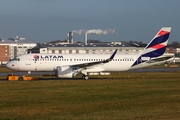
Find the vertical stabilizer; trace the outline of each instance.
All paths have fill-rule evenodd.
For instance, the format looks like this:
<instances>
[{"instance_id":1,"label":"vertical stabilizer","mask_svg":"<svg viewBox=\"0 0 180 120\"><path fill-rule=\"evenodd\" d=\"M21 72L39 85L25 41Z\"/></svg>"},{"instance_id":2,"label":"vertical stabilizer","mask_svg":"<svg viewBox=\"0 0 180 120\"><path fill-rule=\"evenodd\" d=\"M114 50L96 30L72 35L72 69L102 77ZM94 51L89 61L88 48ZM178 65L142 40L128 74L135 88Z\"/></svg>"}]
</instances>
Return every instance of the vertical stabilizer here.
<instances>
[{"instance_id":1,"label":"vertical stabilizer","mask_svg":"<svg viewBox=\"0 0 180 120\"><path fill-rule=\"evenodd\" d=\"M151 57L149 58L157 57L163 55L166 49L166 47L168 42L169 34L170 36L171 27L163 27L155 36L145 48L142 52L141 55L142 56Z\"/></svg>"},{"instance_id":2,"label":"vertical stabilizer","mask_svg":"<svg viewBox=\"0 0 180 120\"><path fill-rule=\"evenodd\" d=\"M170 35L171 27L163 27L155 36L150 42L144 49L140 54L140 55L137 60L136 60L132 66L135 66L136 65L144 62L151 59L151 58L158 57L164 54L167 46L169 35Z\"/></svg>"}]
</instances>

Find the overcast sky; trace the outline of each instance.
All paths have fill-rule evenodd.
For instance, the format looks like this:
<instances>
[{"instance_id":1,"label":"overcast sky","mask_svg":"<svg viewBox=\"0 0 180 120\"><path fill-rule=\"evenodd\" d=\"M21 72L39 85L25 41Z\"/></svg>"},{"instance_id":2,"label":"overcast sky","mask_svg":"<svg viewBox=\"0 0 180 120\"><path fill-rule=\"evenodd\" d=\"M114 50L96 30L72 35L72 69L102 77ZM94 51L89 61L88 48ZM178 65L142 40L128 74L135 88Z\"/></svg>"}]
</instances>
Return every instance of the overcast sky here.
<instances>
[{"instance_id":1,"label":"overcast sky","mask_svg":"<svg viewBox=\"0 0 180 120\"><path fill-rule=\"evenodd\" d=\"M145 43L149 42L154 36L163 26L172 27L172 30L169 41L180 41L180 10L179 6L180 4L180 0L0 0L0 38L6 39L11 37L12 38L16 36L23 37L30 39L36 42L43 42L55 40L62 40L67 39L67 32L72 30L76 31L83 30L99 29L105 31L110 34L97 35L99 34L89 34L87 39L97 39L103 41L128 41L132 40L137 41L141 41ZM80 35L75 33L73 37L75 41L84 41L84 35L82 34Z\"/></svg>"}]
</instances>

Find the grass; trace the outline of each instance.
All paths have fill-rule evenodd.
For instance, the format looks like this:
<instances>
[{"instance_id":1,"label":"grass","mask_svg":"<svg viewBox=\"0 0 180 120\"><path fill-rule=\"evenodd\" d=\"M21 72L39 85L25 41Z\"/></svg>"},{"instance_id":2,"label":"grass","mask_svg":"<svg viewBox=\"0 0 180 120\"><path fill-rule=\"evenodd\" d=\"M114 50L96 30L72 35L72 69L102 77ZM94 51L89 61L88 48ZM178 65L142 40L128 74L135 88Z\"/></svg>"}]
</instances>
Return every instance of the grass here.
<instances>
[{"instance_id":1,"label":"grass","mask_svg":"<svg viewBox=\"0 0 180 120\"><path fill-rule=\"evenodd\" d=\"M111 119L118 120L116 119L125 120L139 120L166 119L178 120L180 117L180 86L180 76L179 72L133 72L120 72L118 73L113 73L109 76L90 76L91 80L86 81L79 79L82 76L78 76L74 79L63 79L59 80L53 76L39 76L40 81L4 81L5 77L6 76L0 77L0 119L9 119L16 120L23 119L32 120L36 119L40 120L49 119L54 119L69 120L73 119L82 120L86 119L87 120L107 120ZM11 70L7 70L5 67L1 67L0 72L12 72Z\"/></svg>"},{"instance_id":2,"label":"grass","mask_svg":"<svg viewBox=\"0 0 180 120\"><path fill-rule=\"evenodd\" d=\"M77 120L107 120L112 119L117 120L153 120L151 119L178 120L180 117L180 74L177 72L138 73L128 72L123 72L121 73L114 73L109 76L92 77L92 79L86 81L76 78L72 80L60 80L53 78L47 78L52 80L42 80L46 78L43 78L38 81L0 81L0 119L10 119L17 120L24 119L31 120L38 119L46 120L50 119L57 120L55 119L68 120L74 119Z\"/></svg>"}]
</instances>

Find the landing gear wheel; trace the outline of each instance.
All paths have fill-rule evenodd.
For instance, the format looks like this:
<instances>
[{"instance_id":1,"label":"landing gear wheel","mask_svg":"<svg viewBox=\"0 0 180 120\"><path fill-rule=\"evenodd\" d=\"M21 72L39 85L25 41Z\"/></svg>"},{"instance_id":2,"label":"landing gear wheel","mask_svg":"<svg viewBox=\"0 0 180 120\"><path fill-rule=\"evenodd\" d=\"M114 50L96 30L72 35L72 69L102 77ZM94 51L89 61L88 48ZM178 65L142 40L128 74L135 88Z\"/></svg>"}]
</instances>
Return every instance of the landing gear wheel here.
<instances>
[{"instance_id":1,"label":"landing gear wheel","mask_svg":"<svg viewBox=\"0 0 180 120\"><path fill-rule=\"evenodd\" d=\"M82 79L87 80L89 79L88 75L84 75L83 74Z\"/></svg>"},{"instance_id":2,"label":"landing gear wheel","mask_svg":"<svg viewBox=\"0 0 180 120\"><path fill-rule=\"evenodd\" d=\"M19 77L19 81L23 81L23 77Z\"/></svg>"},{"instance_id":3,"label":"landing gear wheel","mask_svg":"<svg viewBox=\"0 0 180 120\"><path fill-rule=\"evenodd\" d=\"M89 78L86 74L84 77L85 80L88 80Z\"/></svg>"}]
</instances>

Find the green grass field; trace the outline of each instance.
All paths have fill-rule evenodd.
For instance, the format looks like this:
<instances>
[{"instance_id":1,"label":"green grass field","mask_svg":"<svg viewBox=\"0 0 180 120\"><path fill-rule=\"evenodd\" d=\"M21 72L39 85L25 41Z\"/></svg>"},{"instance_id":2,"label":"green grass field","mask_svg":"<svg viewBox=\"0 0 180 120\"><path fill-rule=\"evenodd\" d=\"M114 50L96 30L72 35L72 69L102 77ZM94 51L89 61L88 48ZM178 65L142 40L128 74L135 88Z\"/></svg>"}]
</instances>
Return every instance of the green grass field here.
<instances>
[{"instance_id":1,"label":"green grass field","mask_svg":"<svg viewBox=\"0 0 180 120\"><path fill-rule=\"evenodd\" d=\"M18 120L23 119L30 120L34 119L41 120L52 120L56 119L65 120L123 120L160 120L158 119L167 120L179 120L180 116L180 73L178 72L136 73L130 72L123 72L121 73L114 73L110 76L106 76L92 77L92 79L87 81L76 78L71 80L60 80L52 78L45 78L50 80L28 81L0 81L0 119L11 120Z\"/></svg>"}]
</instances>

